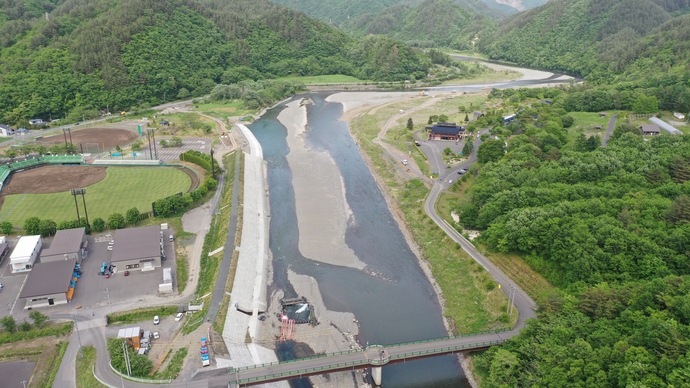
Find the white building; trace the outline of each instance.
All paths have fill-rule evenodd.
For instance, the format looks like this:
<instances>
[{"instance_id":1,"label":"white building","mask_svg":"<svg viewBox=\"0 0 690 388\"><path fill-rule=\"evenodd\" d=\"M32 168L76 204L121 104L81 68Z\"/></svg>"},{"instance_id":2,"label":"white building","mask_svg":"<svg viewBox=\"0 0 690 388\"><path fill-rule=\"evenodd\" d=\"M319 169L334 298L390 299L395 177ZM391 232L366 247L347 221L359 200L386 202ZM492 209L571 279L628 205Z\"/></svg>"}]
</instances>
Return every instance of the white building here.
<instances>
[{"instance_id":1,"label":"white building","mask_svg":"<svg viewBox=\"0 0 690 388\"><path fill-rule=\"evenodd\" d=\"M30 271L42 247L42 242L40 234L33 236L22 236L10 256L10 261L12 268L12 273L16 273Z\"/></svg>"},{"instance_id":2,"label":"white building","mask_svg":"<svg viewBox=\"0 0 690 388\"><path fill-rule=\"evenodd\" d=\"M14 130L10 127L4 124L0 124L0 136L4 137L8 137L14 134Z\"/></svg>"}]
</instances>

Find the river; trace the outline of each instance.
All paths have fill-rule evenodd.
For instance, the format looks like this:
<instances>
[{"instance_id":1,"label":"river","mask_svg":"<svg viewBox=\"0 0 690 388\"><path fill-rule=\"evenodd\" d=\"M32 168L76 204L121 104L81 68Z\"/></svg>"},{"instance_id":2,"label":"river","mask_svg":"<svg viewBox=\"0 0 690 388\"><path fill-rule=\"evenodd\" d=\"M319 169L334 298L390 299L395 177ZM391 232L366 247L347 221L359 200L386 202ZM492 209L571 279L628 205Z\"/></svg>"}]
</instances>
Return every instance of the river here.
<instances>
[{"instance_id":1,"label":"river","mask_svg":"<svg viewBox=\"0 0 690 388\"><path fill-rule=\"evenodd\" d=\"M326 306L329 310L352 312L359 322L359 340L361 344L390 344L446 336L447 332L442 321L442 310L434 290L406 241L349 132L347 124L338 120L343 114L342 104L324 101L331 92L316 92L308 95L315 102L307 108L308 126L306 141L311 148L328 152L335 162L344 181L347 201L352 213L344 239L359 259L367 265L367 271L315 262L304 257L298 249L298 232L292 176L286 157L289 152L286 129L276 118L289 101L270 109L249 127L263 147L264 158L267 162L271 213L269 245L273 256L274 275L272 288L284 291L286 297L298 297L288 280L287 269L313 277L318 283ZM405 363L385 366L383 370L383 379L386 387L412 388L417 387L469 387L456 356L442 356ZM499 83L503 87L516 87L551 82L554 78L540 81L528 80ZM446 86L460 92L479 90L485 85ZM305 97L299 95L290 101Z\"/></svg>"}]
</instances>

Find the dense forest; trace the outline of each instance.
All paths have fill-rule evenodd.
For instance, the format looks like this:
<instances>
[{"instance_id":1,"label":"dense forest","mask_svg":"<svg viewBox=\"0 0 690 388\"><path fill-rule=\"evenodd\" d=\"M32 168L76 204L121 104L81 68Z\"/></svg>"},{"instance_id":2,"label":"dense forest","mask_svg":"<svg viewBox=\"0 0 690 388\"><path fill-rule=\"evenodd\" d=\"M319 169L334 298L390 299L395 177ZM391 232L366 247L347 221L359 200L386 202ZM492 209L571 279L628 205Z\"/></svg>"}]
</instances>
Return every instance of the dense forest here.
<instances>
[{"instance_id":1,"label":"dense forest","mask_svg":"<svg viewBox=\"0 0 690 388\"><path fill-rule=\"evenodd\" d=\"M344 30L349 31L348 22L366 14L364 20L380 17L376 14L386 15L394 11L387 8L404 6L408 8L415 8L426 0L375 0L371 1L355 0L344 1L340 0L274 0L272 1L304 12L311 16L326 22L342 26ZM509 15L544 4L548 0L512 0L508 1L484 0L453 0L456 5L470 11L498 20L502 19ZM448 27L455 28L452 24Z\"/></svg>"},{"instance_id":2,"label":"dense forest","mask_svg":"<svg viewBox=\"0 0 690 388\"><path fill-rule=\"evenodd\" d=\"M453 0L426 0L415 6L411 6L404 4L394 6L375 14L366 14L343 23L342 28L356 36L363 36L371 34L384 34L404 41L409 45L421 47L447 47L457 49L472 50L471 42L479 32L495 27L495 23L492 19L479 13L459 5Z\"/></svg>"},{"instance_id":3,"label":"dense forest","mask_svg":"<svg viewBox=\"0 0 690 388\"><path fill-rule=\"evenodd\" d=\"M471 200L457 209L463 227L482 231L478 240L492 250L517 254L559 288L560 293L540 302L539 319L532 322L506 345L494 348L476 357L475 365L485 376L482 387L537 386L600 387L687 386L690 382L688 358L690 326L690 137L665 135L644 139L633 125L619 124L607 147L602 147L600 137L567 132L573 121L564 106L580 90L574 86L560 89L523 89L492 92L492 98L518 110L517 120L505 126L496 112L488 112L480 126L493 126L492 133L498 140L487 139L478 149L479 172L466 194ZM633 99L645 101L649 97L638 95Z\"/></svg>"},{"instance_id":4,"label":"dense forest","mask_svg":"<svg viewBox=\"0 0 690 388\"><path fill-rule=\"evenodd\" d=\"M684 15L690 13L690 2L686 0L554 0L543 6L518 14L504 21L501 27L492 34L486 34L478 43L478 49L496 59L502 59L528 66L553 70L560 70L584 76L590 81L610 84L616 76L623 80L635 80L648 75L659 76L664 73L683 72L688 62L688 48L690 33L690 19Z\"/></svg>"},{"instance_id":5,"label":"dense forest","mask_svg":"<svg viewBox=\"0 0 690 388\"><path fill-rule=\"evenodd\" d=\"M395 81L424 78L431 63L429 58L388 37L377 36L356 40L323 23L311 19L302 13L263 1L123 0L114 2L102 0L92 1L70 0L51 2L4 1L0 15L0 115L9 125L37 117L43 118L92 116L100 110L112 111L150 105L171 99L198 96L209 93L216 84L297 75L344 74L375 81Z\"/></svg>"}]
</instances>

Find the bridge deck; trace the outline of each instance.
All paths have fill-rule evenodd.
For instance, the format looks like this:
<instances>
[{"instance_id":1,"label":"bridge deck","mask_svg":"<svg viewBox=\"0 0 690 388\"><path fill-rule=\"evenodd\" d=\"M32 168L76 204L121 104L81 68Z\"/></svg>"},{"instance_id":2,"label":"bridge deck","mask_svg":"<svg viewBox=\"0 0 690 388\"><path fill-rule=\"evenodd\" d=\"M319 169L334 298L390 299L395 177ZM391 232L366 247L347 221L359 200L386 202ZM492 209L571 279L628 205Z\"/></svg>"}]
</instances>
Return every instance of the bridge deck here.
<instances>
[{"instance_id":1,"label":"bridge deck","mask_svg":"<svg viewBox=\"0 0 690 388\"><path fill-rule=\"evenodd\" d=\"M351 351L281 362L228 369L228 382L235 385L254 384L273 381L283 380L291 378L340 370L353 369L365 366L377 366L425 357L482 349L492 345L501 344L518 332L516 331L501 331L454 337L436 339L384 346L376 345L371 346L364 350Z\"/></svg>"}]
</instances>

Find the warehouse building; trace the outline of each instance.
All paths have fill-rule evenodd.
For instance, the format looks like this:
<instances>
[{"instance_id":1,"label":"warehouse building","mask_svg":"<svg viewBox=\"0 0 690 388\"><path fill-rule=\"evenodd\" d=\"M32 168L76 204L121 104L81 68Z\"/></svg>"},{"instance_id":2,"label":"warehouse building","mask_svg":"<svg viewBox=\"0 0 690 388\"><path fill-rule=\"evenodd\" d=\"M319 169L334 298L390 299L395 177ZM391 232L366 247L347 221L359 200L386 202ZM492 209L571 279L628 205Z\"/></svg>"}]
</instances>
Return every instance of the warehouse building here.
<instances>
[{"instance_id":1,"label":"warehouse building","mask_svg":"<svg viewBox=\"0 0 690 388\"><path fill-rule=\"evenodd\" d=\"M163 243L161 237L161 228L157 226L146 227L127 229L121 229L117 230L113 240L113 249L111 259L111 264L115 267L117 271L132 270L140 270L144 271L153 270L157 267L161 267L161 257L163 254Z\"/></svg>"},{"instance_id":2,"label":"warehouse building","mask_svg":"<svg viewBox=\"0 0 690 388\"><path fill-rule=\"evenodd\" d=\"M19 296L26 301L25 309L65 304L72 299L76 282L73 277L76 262L73 260L62 260L52 262L35 264Z\"/></svg>"},{"instance_id":3,"label":"warehouse building","mask_svg":"<svg viewBox=\"0 0 690 388\"><path fill-rule=\"evenodd\" d=\"M19 239L19 241L10 256L10 261L12 269L12 273L17 273L31 271L36 260L42 248L42 242L40 234L33 236L24 236Z\"/></svg>"},{"instance_id":4,"label":"warehouse building","mask_svg":"<svg viewBox=\"0 0 690 388\"><path fill-rule=\"evenodd\" d=\"M39 256L42 263L63 260L75 260L78 264L86 256L88 245L84 226L81 228L67 229L58 231L49 247L44 249Z\"/></svg>"}]
</instances>

